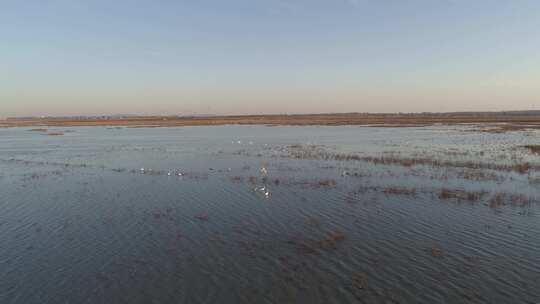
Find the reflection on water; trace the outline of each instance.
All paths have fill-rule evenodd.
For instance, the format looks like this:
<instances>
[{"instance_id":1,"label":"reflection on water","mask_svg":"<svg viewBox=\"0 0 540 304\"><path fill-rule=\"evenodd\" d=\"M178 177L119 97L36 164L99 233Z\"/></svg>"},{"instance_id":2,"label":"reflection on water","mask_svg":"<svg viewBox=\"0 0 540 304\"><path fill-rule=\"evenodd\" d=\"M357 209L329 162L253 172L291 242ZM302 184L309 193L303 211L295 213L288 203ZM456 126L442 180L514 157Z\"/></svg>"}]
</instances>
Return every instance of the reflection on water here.
<instances>
[{"instance_id":1,"label":"reflection on water","mask_svg":"<svg viewBox=\"0 0 540 304\"><path fill-rule=\"evenodd\" d=\"M469 128L432 127L422 128L306 127L227 126L143 129L115 128L49 128L50 137L22 128L0 130L0 303L428 303L535 303L540 301L540 223L539 216L540 182L540 157L529 147L540 143L539 133L525 131L497 134L472 132Z\"/></svg>"}]
</instances>

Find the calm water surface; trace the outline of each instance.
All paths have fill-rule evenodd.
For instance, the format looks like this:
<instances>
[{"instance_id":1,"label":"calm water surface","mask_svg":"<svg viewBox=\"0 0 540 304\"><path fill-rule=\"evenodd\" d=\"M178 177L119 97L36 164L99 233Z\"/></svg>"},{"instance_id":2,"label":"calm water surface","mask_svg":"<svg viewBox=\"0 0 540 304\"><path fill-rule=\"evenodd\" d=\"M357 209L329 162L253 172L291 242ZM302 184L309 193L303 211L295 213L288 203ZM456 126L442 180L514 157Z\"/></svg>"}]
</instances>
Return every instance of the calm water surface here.
<instances>
[{"instance_id":1,"label":"calm water surface","mask_svg":"<svg viewBox=\"0 0 540 304\"><path fill-rule=\"evenodd\" d=\"M466 127L393 128L224 126L218 127L150 128L77 128L48 130L65 132L63 136L49 136L24 128L0 129L0 303L458 303L540 303L540 157L521 146L540 143L540 133L524 131L500 134L481 133ZM525 171L515 166L527 164Z\"/></svg>"}]
</instances>

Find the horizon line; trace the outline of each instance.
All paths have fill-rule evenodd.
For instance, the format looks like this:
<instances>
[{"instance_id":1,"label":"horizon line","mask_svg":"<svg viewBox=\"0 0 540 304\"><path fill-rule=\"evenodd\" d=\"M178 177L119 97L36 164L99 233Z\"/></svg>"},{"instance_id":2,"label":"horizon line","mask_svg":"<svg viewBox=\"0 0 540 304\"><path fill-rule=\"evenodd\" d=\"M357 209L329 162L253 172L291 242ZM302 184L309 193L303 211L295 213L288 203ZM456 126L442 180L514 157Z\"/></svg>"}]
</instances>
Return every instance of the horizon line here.
<instances>
[{"instance_id":1,"label":"horizon line","mask_svg":"<svg viewBox=\"0 0 540 304\"><path fill-rule=\"evenodd\" d=\"M447 111L435 112L431 111L415 112L332 112L302 113L271 113L249 114L162 114L156 114L152 115L142 114L108 114L86 115L37 115L0 117L0 120L44 119L93 119L100 118L104 119L109 118L150 118L154 117L165 118L199 118L212 117L216 118L225 117L255 117L278 116L313 116L336 115L432 115L465 114L471 115L476 114L536 114L540 115L540 110L532 109L524 110L481 111Z\"/></svg>"}]
</instances>

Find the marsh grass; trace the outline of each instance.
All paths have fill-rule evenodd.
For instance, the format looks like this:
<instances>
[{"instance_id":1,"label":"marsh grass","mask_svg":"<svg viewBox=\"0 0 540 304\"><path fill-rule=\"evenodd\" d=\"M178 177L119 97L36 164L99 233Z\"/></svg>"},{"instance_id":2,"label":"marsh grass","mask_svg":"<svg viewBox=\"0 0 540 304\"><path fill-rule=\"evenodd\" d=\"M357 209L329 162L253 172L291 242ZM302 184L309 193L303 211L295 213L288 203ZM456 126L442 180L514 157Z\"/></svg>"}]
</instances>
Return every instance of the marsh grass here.
<instances>
[{"instance_id":1,"label":"marsh grass","mask_svg":"<svg viewBox=\"0 0 540 304\"><path fill-rule=\"evenodd\" d=\"M491 163L478 161L452 160L439 159L434 157L403 157L390 153L380 156L364 156L353 153L342 153L327 151L321 146L308 145L306 146L293 145L288 147L287 153L284 157L296 159L308 159L330 161L360 161L370 163L376 165L384 165L399 166L407 168L418 166L424 166L444 168L459 168L475 170L489 170L509 172L515 172L521 174L525 174L532 170L540 170L540 166L534 166L527 162L520 162L516 159L514 163L510 164L502 163ZM464 175L472 179L485 177L489 179L490 175L476 172L469 172Z\"/></svg>"}]
</instances>

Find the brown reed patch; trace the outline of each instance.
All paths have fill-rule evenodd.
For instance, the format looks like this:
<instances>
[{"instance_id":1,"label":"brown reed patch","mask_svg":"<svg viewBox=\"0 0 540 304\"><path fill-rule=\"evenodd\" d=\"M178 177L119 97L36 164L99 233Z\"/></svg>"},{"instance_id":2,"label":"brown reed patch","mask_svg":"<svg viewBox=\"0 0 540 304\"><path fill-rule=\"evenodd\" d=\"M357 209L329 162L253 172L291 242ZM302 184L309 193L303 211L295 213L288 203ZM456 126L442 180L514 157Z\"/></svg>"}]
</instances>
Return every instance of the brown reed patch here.
<instances>
[{"instance_id":1,"label":"brown reed patch","mask_svg":"<svg viewBox=\"0 0 540 304\"><path fill-rule=\"evenodd\" d=\"M524 207L530 204L533 200L525 195L517 194L503 193L501 192L494 195L489 201L489 207L493 209L497 209L497 208L510 205L508 206Z\"/></svg>"},{"instance_id":2,"label":"brown reed patch","mask_svg":"<svg viewBox=\"0 0 540 304\"><path fill-rule=\"evenodd\" d=\"M459 201L466 201L473 202L481 200L487 193L488 192L482 191L467 191L460 189L454 189L442 188L439 194L439 198L443 200L448 200L453 199Z\"/></svg>"},{"instance_id":3,"label":"brown reed patch","mask_svg":"<svg viewBox=\"0 0 540 304\"><path fill-rule=\"evenodd\" d=\"M44 135L51 136L63 136L64 134L64 132L49 132Z\"/></svg>"},{"instance_id":4,"label":"brown reed patch","mask_svg":"<svg viewBox=\"0 0 540 304\"><path fill-rule=\"evenodd\" d=\"M195 218L201 221L208 221L209 219L209 215L205 213L197 215L196 214Z\"/></svg>"},{"instance_id":5,"label":"brown reed patch","mask_svg":"<svg viewBox=\"0 0 540 304\"><path fill-rule=\"evenodd\" d=\"M536 154L540 154L540 145L526 145L522 147L530 151L531 153Z\"/></svg>"},{"instance_id":6,"label":"brown reed patch","mask_svg":"<svg viewBox=\"0 0 540 304\"><path fill-rule=\"evenodd\" d=\"M233 176L229 178L231 179L230 180L234 182L241 182L245 179L241 176Z\"/></svg>"},{"instance_id":7,"label":"brown reed patch","mask_svg":"<svg viewBox=\"0 0 540 304\"><path fill-rule=\"evenodd\" d=\"M311 239L297 242L298 241L289 241L289 243L295 245L297 249L300 253L307 254L319 254L324 251L329 251L336 250L339 244L345 240L345 235L340 232L331 232L324 238L315 240Z\"/></svg>"},{"instance_id":8,"label":"brown reed patch","mask_svg":"<svg viewBox=\"0 0 540 304\"><path fill-rule=\"evenodd\" d=\"M488 172L483 170L469 169L466 168L462 171L457 173L457 177L465 179L475 181L499 181L503 180L501 177L496 174L492 172Z\"/></svg>"},{"instance_id":9,"label":"brown reed patch","mask_svg":"<svg viewBox=\"0 0 540 304\"><path fill-rule=\"evenodd\" d=\"M360 272L362 273L357 273L353 274L352 279L352 286L356 289L363 290L368 288L368 277L366 273L364 273Z\"/></svg>"},{"instance_id":10,"label":"brown reed patch","mask_svg":"<svg viewBox=\"0 0 540 304\"><path fill-rule=\"evenodd\" d=\"M336 180L332 179L323 179L318 181L317 181L315 186L324 187L333 187L337 185L337 184Z\"/></svg>"},{"instance_id":11,"label":"brown reed patch","mask_svg":"<svg viewBox=\"0 0 540 304\"><path fill-rule=\"evenodd\" d=\"M386 194L397 195L409 195L413 196L417 194L417 192L416 188L411 188L392 186L390 186L383 189L382 192Z\"/></svg>"},{"instance_id":12,"label":"brown reed patch","mask_svg":"<svg viewBox=\"0 0 540 304\"><path fill-rule=\"evenodd\" d=\"M431 256L436 257L438 258L443 256L443 252L442 249L441 249L437 247L432 247L430 250L430 252Z\"/></svg>"}]
</instances>

